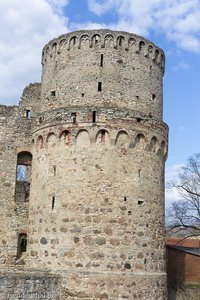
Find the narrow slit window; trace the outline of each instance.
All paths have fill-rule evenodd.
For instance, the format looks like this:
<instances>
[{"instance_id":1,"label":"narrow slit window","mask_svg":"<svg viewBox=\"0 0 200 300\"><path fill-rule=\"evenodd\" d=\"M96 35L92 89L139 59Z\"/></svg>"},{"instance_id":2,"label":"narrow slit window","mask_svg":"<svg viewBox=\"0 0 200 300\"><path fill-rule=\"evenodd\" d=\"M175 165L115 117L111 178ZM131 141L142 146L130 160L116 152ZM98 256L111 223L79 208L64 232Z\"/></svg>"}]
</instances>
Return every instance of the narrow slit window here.
<instances>
[{"instance_id":1,"label":"narrow slit window","mask_svg":"<svg viewBox=\"0 0 200 300\"><path fill-rule=\"evenodd\" d=\"M26 119L29 120L30 120L31 116L31 111L30 110L26 110Z\"/></svg>"},{"instance_id":2,"label":"narrow slit window","mask_svg":"<svg viewBox=\"0 0 200 300\"><path fill-rule=\"evenodd\" d=\"M96 111L93 111L92 116L92 122L95 123L96 123Z\"/></svg>"},{"instance_id":3,"label":"narrow slit window","mask_svg":"<svg viewBox=\"0 0 200 300\"><path fill-rule=\"evenodd\" d=\"M25 233L19 233L18 236L18 242L17 253L17 257L20 258L23 252L26 252L27 248L27 234Z\"/></svg>"},{"instance_id":4,"label":"narrow slit window","mask_svg":"<svg viewBox=\"0 0 200 300\"><path fill-rule=\"evenodd\" d=\"M103 67L103 54L101 54L100 59L100 66Z\"/></svg>"},{"instance_id":5,"label":"narrow slit window","mask_svg":"<svg viewBox=\"0 0 200 300\"><path fill-rule=\"evenodd\" d=\"M56 166L53 166L53 171L55 177L56 175Z\"/></svg>"},{"instance_id":6,"label":"narrow slit window","mask_svg":"<svg viewBox=\"0 0 200 300\"><path fill-rule=\"evenodd\" d=\"M102 91L102 82L98 82L98 91Z\"/></svg>"},{"instance_id":7,"label":"narrow slit window","mask_svg":"<svg viewBox=\"0 0 200 300\"><path fill-rule=\"evenodd\" d=\"M127 201L127 197L124 196L124 201Z\"/></svg>"},{"instance_id":8,"label":"narrow slit window","mask_svg":"<svg viewBox=\"0 0 200 300\"><path fill-rule=\"evenodd\" d=\"M152 100L155 100L156 99L156 95L154 94L152 94Z\"/></svg>"},{"instance_id":9,"label":"narrow slit window","mask_svg":"<svg viewBox=\"0 0 200 300\"><path fill-rule=\"evenodd\" d=\"M72 119L72 123L75 124L76 122L76 112L75 112L71 114Z\"/></svg>"},{"instance_id":10,"label":"narrow slit window","mask_svg":"<svg viewBox=\"0 0 200 300\"><path fill-rule=\"evenodd\" d=\"M101 142L104 143L105 143L106 131L105 130L101 130Z\"/></svg>"},{"instance_id":11,"label":"narrow slit window","mask_svg":"<svg viewBox=\"0 0 200 300\"><path fill-rule=\"evenodd\" d=\"M52 199L52 212L54 210L55 204L55 196L53 196Z\"/></svg>"}]
</instances>

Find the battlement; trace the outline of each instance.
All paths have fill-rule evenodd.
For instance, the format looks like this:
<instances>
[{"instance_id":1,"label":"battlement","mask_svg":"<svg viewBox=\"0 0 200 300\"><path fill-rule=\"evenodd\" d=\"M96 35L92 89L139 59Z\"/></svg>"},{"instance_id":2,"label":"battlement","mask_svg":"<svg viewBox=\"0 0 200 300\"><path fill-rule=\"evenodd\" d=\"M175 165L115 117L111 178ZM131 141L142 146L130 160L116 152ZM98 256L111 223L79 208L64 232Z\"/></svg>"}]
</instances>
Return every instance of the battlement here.
<instances>
[{"instance_id":1,"label":"battlement","mask_svg":"<svg viewBox=\"0 0 200 300\"><path fill-rule=\"evenodd\" d=\"M159 48L149 41L138 35L122 31L114 31L106 29L99 30L84 30L73 32L59 36L59 37L52 40L43 48L42 55L42 64L45 64L46 61L53 59L63 51L72 51L75 49L81 49L92 48L96 47L103 48L109 46L115 49L123 49L144 57L151 60L158 66L162 69L164 74L165 62L165 56L163 51Z\"/></svg>"}]
</instances>

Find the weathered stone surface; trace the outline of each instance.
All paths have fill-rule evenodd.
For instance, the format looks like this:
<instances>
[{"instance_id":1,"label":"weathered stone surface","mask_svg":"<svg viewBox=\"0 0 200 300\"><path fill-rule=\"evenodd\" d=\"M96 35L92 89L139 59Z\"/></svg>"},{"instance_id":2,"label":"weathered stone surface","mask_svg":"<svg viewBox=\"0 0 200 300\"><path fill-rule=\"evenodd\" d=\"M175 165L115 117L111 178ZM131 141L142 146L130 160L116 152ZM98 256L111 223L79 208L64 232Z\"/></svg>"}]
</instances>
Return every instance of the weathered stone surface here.
<instances>
[{"instance_id":1,"label":"weathered stone surface","mask_svg":"<svg viewBox=\"0 0 200 300\"><path fill-rule=\"evenodd\" d=\"M106 244L106 239L103 237L99 237L95 239L95 243L99 245L103 245Z\"/></svg>"},{"instance_id":2,"label":"weathered stone surface","mask_svg":"<svg viewBox=\"0 0 200 300\"><path fill-rule=\"evenodd\" d=\"M0 281L0 299L5 299L10 291L15 300L22 289L57 292L48 299L117 299L166 300L166 281L164 251L163 189L164 183L164 164L167 154L167 138L168 128L162 120L162 79L164 71L164 53L152 43L136 35L123 32L116 32L107 30L82 31L66 34L51 41L43 48L42 63L42 83L32 84L25 88L19 106L0 106L0 179L1 213L0 239L1 247L0 261L1 271L8 275ZM54 285L48 278L49 274L60 278ZM44 285L41 278L32 279L42 271L44 276Z\"/></svg>"},{"instance_id":3,"label":"weathered stone surface","mask_svg":"<svg viewBox=\"0 0 200 300\"><path fill-rule=\"evenodd\" d=\"M47 239L44 237L43 236L40 240L40 243L43 244L43 245L48 243Z\"/></svg>"}]
</instances>

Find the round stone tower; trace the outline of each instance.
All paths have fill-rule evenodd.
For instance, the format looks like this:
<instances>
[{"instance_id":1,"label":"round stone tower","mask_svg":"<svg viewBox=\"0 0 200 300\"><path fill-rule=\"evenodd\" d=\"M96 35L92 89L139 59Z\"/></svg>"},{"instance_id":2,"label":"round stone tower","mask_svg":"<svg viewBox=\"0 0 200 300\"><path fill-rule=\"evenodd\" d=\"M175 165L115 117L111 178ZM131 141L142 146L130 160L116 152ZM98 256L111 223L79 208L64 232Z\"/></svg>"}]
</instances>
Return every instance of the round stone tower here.
<instances>
[{"instance_id":1,"label":"round stone tower","mask_svg":"<svg viewBox=\"0 0 200 300\"><path fill-rule=\"evenodd\" d=\"M164 52L149 41L133 34L108 30L89 30L69 33L50 41L43 49L42 62L42 77L41 112L37 117L34 130L32 134L32 152L33 156L29 219L30 223L28 237L28 263L34 267L61 275L61 299L127 299L162 300L166 299L166 285L164 235L164 165L167 154L167 126L162 120L162 98L164 63Z\"/></svg>"}]
</instances>

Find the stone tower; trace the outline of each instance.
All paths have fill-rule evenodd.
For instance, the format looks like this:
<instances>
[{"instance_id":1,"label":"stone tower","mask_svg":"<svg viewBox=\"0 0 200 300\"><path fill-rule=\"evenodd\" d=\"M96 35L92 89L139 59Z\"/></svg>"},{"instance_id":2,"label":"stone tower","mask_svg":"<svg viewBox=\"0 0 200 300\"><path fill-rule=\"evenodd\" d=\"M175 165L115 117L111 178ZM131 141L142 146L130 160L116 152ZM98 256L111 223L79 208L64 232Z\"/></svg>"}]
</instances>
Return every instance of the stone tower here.
<instances>
[{"instance_id":1,"label":"stone tower","mask_svg":"<svg viewBox=\"0 0 200 300\"><path fill-rule=\"evenodd\" d=\"M14 209L18 224L11 222L10 230L16 233L6 238L13 246L9 253L10 257L4 263L5 269L9 265L19 272L20 278L30 273L37 288L37 276L48 276L49 284L47 291L57 290L55 299L121 299L166 300L166 285L164 235L164 165L167 154L167 126L162 120L162 97L164 66L164 52L142 37L130 33L105 30L90 30L69 33L52 40L44 47L42 57L42 83L31 85L25 89L19 108L13 107L12 111L19 114L21 119L16 136L21 138L13 141L12 160L14 164L11 178L10 197L12 204L5 204L6 212ZM17 165L17 178L13 181ZM2 107L2 111L8 112L8 108ZM24 130L21 135L19 129Z\"/></svg>"}]
</instances>

